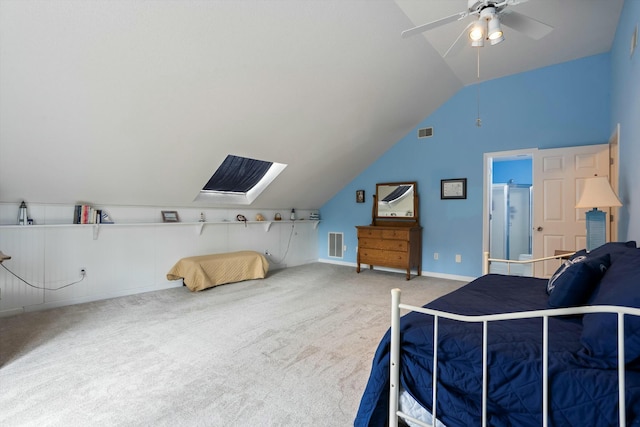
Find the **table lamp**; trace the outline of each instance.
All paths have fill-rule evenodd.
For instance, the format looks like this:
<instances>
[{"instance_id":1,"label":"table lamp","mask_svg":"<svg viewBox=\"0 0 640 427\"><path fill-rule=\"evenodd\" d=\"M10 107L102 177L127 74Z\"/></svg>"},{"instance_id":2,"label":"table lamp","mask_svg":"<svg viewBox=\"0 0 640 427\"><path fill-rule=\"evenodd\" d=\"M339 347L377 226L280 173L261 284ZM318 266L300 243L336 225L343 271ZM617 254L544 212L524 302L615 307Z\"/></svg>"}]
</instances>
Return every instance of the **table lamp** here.
<instances>
[{"instance_id":1,"label":"table lamp","mask_svg":"<svg viewBox=\"0 0 640 427\"><path fill-rule=\"evenodd\" d=\"M583 191L579 200L575 207L578 208L593 208L586 213L587 252L606 243L606 212L597 209L600 207L618 207L623 205L613 191L607 177L602 177L597 176L585 179Z\"/></svg>"}]
</instances>

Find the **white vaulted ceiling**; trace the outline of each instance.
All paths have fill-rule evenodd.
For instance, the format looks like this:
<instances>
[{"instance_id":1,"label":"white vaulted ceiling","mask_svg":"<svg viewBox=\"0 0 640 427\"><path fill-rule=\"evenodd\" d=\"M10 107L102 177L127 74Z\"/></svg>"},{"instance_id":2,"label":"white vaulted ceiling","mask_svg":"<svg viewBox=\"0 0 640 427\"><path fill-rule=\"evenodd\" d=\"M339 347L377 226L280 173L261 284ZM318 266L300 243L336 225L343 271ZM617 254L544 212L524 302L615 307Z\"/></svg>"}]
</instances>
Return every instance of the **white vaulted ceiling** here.
<instances>
[{"instance_id":1,"label":"white vaulted ceiling","mask_svg":"<svg viewBox=\"0 0 640 427\"><path fill-rule=\"evenodd\" d=\"M470 48L445 61L441 56L465 25L461 22L404 40L400 31L465 9L467 0L324 1L82 0L56 1L0 0L0 202L33 202L192 206L196 195L228 153L289 165L252 206L318 208L463 86L476 81L475 51ZM550 35L536 42L505 30L505 43L481 49L482 79L490 79L608 51L611 45L623 0L532 0L517 6L517 10L555 27Z\"/></svg>"}]
</instances>

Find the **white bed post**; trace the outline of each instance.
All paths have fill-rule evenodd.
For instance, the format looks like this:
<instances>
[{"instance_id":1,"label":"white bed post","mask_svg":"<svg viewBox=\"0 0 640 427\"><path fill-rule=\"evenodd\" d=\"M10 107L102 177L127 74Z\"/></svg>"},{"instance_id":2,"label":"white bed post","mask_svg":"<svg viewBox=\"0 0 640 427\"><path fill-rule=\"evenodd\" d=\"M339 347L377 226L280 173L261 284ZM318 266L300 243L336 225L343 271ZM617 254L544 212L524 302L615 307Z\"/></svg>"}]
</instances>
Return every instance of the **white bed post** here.
<instances>
[{"instance_id":1,"label":"white bed post","mask_svg":"<svg viewBox=\"0 0 640 427\"><path fill-rule=\"evenodd\" d=\"M391 290L392 299L391 316L391 338L390 361L390 379L389 402L389 427L398 427L398 419L397 415L398 409L399 387L399 363L400 341L400 332L399 328L400 320L400 307L399 309L401 291L397 288Z\"/></svg>"},{"instance_id":2,"label":"white bed post","mask_svg":"<svg viewBox=\"0 0 640 427\"><path fill-rule=\"evenodd\" d=\"M482 364L482 411L481 418L483 427L487 427L487 410L488 388L488 325L488 321L484 320L483 323Z\"/></svg>"},{"instance_id":3,"label":"white bed post","mask_svg":"<svg viewBox=\"0 0 640 427\"><path fill-rule=\"evenodd\" d=\"M619 395L619 426L626 426L626 405L625 398L626 400L625 389L625 348L624 325L624 313L620 312L618 315L618 373Z\"/></svg>"},{"instance_id":4,"label":"white bed post","mask_svg":"<svg viewBox=\"0 0 640 427\"><path fill-rule=\"evenodd\" d=\"M489 273L489 253L490 252L486 251L484 252L483 253L483 275L485 275Z\"/></svg>"},{"instance_id":5,"label":"white bed post","mask_svg":"<svg viewBox=\"0 0 640 427\"><path fill-rule=\"evenodd\" d=\"M545 315L543 318L543 334L542 367L542 379L543 383L542 388L543 410L543 415L542 413L543 421L543 427L548 427L548 416L549 412L548 397L548 385L549 381L548 366L548 360L549 346L548 342L549 322L549 316Z\"/></svg>"}]
</instances>

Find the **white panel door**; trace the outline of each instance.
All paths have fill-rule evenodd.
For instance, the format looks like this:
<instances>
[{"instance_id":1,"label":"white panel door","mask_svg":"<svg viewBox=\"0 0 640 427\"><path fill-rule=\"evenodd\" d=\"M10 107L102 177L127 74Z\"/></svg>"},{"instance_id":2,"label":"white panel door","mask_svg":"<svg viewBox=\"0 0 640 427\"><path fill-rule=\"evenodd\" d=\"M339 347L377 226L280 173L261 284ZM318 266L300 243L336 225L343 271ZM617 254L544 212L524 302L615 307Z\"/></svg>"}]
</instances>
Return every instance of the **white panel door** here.
<instances>
[{"instance_id":1,"label":"white panel door","mask_svg":"<svg viewBox=\"0 0 640 427\"><path fill-rule=\"evenodd\" d=\"M585 209L576 209L575 205L581 193L584 179L595 175L602 176L609 176L609 150L607 144L542 150L535 151L533 165L534 188L533 199L533 258L539 258L553 255L556 250L576 250L586 247ZM552 260L535 266L534 276L539 277L550 277L559 266L558 261Z\"/></svg>"}]
</instances>

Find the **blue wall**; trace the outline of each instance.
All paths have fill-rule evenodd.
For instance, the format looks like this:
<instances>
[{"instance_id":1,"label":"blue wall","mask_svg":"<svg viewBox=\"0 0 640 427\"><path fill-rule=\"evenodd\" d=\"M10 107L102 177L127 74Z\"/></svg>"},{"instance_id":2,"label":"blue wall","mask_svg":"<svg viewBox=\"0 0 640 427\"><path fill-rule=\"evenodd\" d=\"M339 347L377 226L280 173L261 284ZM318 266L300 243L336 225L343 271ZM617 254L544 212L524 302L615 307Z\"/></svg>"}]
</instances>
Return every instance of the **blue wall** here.
<instances>
[{"instance_id":1,"label":"blue wall","mask_svg":"<svg viewBox=\"0 0 640 427\"><path fill-rule=\"evenodd\" d=\"M640 241L640 183L640 168L638 164L640 160L640 47L636 48L633 58L629 55L630 39L636 25L640 25L640 0L626 0L619 21L614 42L611 51L612 79L611 130L619 123L621 127L620 136L620 196L623 206L620 210L619 240L633 240Z\"/></svg>"},{"instance_id":2,"label":"blue wall","mask_svg":"<svg viewBox=\"0 0 640 427\"><path fill-rule=\"evenodd\" d=\"M510 183L517 184L532 185L532 174L533 163L532 159L524 159L522 160L494 161L492 173L493 177L493 183Z\"/></svg>"},{"instance_id":3,"label":"blue wall","mask_svg":"<svg viewBox=\"0 0 640 427\"><path fill-rule=\"evenodd\" d=\"M343 231L347 248L343 262L355 263L357 242L355 226L371 223L371 198L377 182L417 181L420 198L420 215L423 228L423 270L426 274L435 273L463 276L480 276L482 268L483 153L538 147L545 148L606 143L611 133L610 105L611 73L609 54L602 54L479 84L482 127L476 127L478 85L465 87L390 149L321 208L322 221L319 227L319 259L332 260L327 255L327 233ZM440 179L464 177L468 179L467 200L440 200ZM417 141L417 128L434 126L433 138ZM367 204L356 204L354 192L363 188L367 195ZM462 264L455 263L455 254L462 254ZM439 260L433 260L433 252L439 252Z\"/></svg>"}]
</instances>

